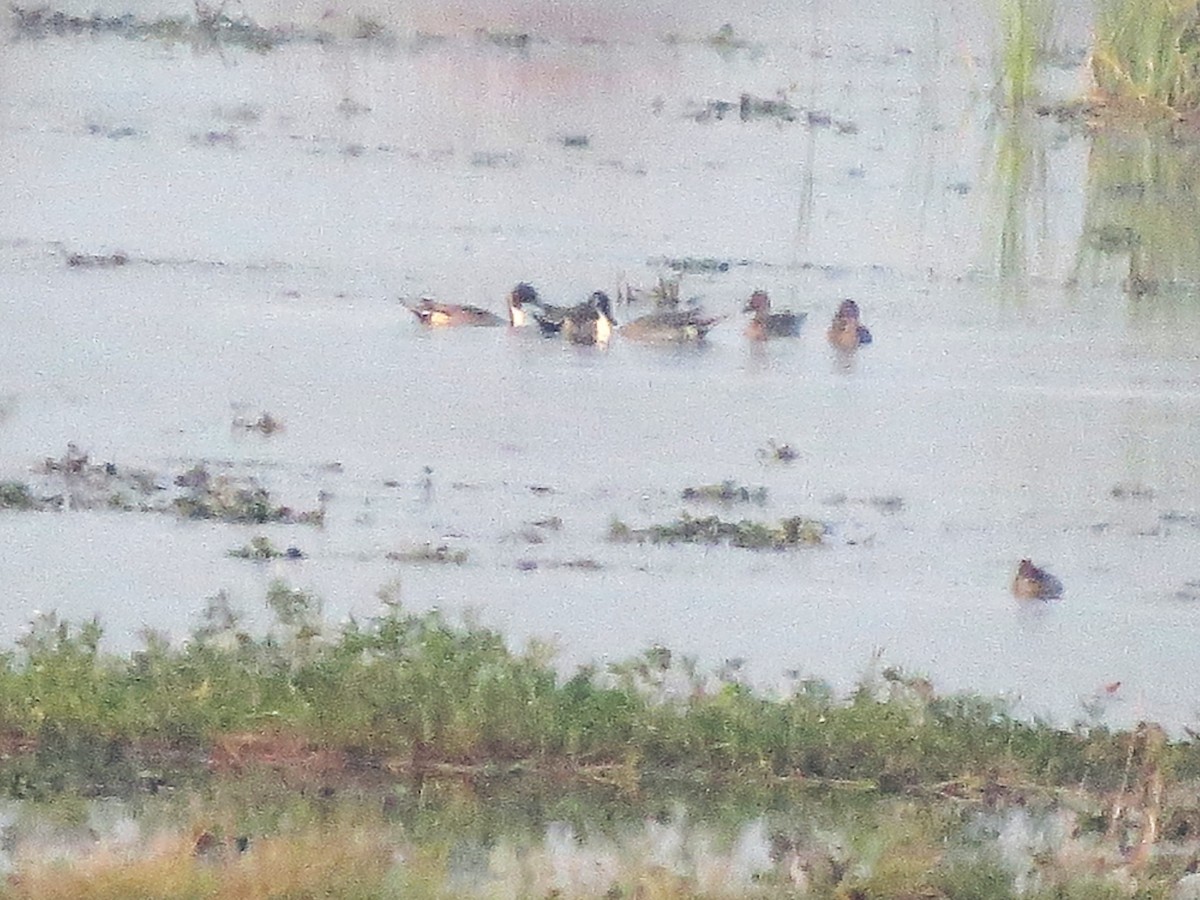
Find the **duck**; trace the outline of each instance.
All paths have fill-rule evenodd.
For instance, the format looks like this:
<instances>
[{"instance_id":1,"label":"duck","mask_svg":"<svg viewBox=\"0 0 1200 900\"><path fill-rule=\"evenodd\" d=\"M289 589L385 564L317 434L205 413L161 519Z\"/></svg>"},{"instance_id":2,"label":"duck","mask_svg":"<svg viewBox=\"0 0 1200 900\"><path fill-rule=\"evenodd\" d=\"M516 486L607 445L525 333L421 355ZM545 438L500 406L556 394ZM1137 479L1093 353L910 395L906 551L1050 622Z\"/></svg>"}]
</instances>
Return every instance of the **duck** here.
<instances>
[{"instance_id":1,"label":"duck","mask_svg":"<svg viewBox=\"0 0 1200 900\"><path fill-rule=\"evenodd\" d=\"M584 302L573 307L565 308L539 303L540 312L533 314L543 335L561 337L572 343L588 345L607 345L617 323L611 311L611 299L602 291L596 291Z\"/></svg>"},{"instance_id":2,"label":"duck","mask_svg":"<svg viewBox=\"0 0 1200 900\"><path fill-rule=\"evenodd\" d=\"M743 311L754 313L746 330L747 336L753 340L763 341L773 337L797 336L807 317L806 313L781 312L772 314L769 295L765 291L756 290L752 294Z\"/></svg>"},{"instance_id":3,"label":"duck","mask_svg":"<svg viewBox=\"0 0 1200 900\"><path fill-rule=\"evenodd\" d=\"M523 327L528 322L524 304L537 302L537 291L527 283L519 283L510 293L508 299L508 319L476 306L461 304L440 303L428 298L422 298L419 304L407 306L416 316L421 324L430 327L461 327L465 326L488 327L508 325L514 327Z\"/></svg>"},{"instance_id":4,"label":"duck","mask_svg":"<svg viewBox=\"0 0 1200 900\"><path fill-rule=\"evenodd\" d=\"M647 342L670 343L698 342L703 340L709 331L725 317L719 316L709 316L695 309L661 310L638 318L626 324L619 331L625 338Z\"/></svg>"},{"instance_id":5,"label":"duck","mask_svg":"<svg viewBox=\"0 0 1200 900\"><path fill-rule=\"evenodd\" d=\"M861 324L859 307L854 300L846 299L841 302L828 330L827 335L829 342L841 350L855 350L858 346L872 343L872 336L867 327Z\"/></svg>"},{"instance_id":6,"label":"duck","mask_svg":"<svg viewBox=\"0 0 1200 900\"><path fill-rule=\"evenodd\" d=\"M1056 599L1062 596L1063 586L1060 580L1043 569L1033 564L1029 558L1020 560L1017 571L1012 583L1012 592L1018 599Z\"/></svg>"}]
</instances>

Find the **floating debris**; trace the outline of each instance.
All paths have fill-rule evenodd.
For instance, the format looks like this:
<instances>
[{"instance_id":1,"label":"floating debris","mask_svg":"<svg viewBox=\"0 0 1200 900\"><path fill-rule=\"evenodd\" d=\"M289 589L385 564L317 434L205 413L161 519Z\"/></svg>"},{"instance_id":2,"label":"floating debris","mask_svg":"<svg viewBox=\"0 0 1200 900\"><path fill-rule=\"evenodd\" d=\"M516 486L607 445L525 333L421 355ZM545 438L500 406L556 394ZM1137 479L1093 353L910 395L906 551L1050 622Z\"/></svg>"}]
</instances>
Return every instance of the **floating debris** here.
<instances>
[{"instance_id":1,"label":"floating debris","mask_svg":"<svg viewBox=\"0 0 1200 900\"><path fill-rule=\"evenodd\" d=\"M1136 483L1122 483L1112 487L1109 493L1112 498L1118 500L1153 500L1155 496L1155 491L1147 486Z\"/></svg>"},{"instance_id":2,"label":"floating debris","mask_svg":"<svg viewBox=\"0 0 1200 900\"><path fill-rule=\"evenodd\" d=\"M730 480L715 484L684 488L680 498L687 501L709 502L730 505L737 503L754 503L763 506L767 500L768 493L765 487L750 488L746 486L737 484Z\"/></svg>"},{"instance_id":3,"label":"floating debris","mask_svg":"<svg viewBox=\"0 0 1200 900\"><path fill-rule=\"evenodd\" d=\"M68 266L74 268L114 268L127 265L130 260L127 254L120 252L109 254L93 254L73 253L67 254L66 261Z\"/></svg>"},{"instance_id":4,"label":"floating debris","mask_svg":"<svg viewBox=\"0 0 1200 900\"><path fill-rule=\"evenodd\" d=\"M672 523L635 529L617 520L610 525L608 540L618 543L669 543L729 544L734 547L750 549L781 549L793 546L810 546L823 544L828 527L820 521L799 516L782 519L777 526L746 520L735 522L725 521L716 516L695 518L685 513Z\"/></svg>"},{"instance_id":5,"label":"floating debris","mask_svg":"<svg viewBox=\"0 0 1200 900\"><path fill-rule=\"evenodd\" d=\"M490 168L516 168L520 166L521 160L518 154L507 151L495 152L477 151L472 154L470 161L471 166Z\"/></svg>"},{"instance_id":6,"label":"floating debris","mask_svg":"<svg viewBox=\"0 0 1200 900\"><path fill-rule=\"evenodd\" d=\"M769 439L766 447L757 450L757 456L761 459L771 462L791 463L799 458L799 453L789 444L779 444L773 439Z\"/></svg>"},{"instance_id":7,"label":"floating debris","mask_svg":"<svg viewBox=\"0 0 1200 900\"><path fill-rule=\"evenodd\" d=\"M145 135L142 131L132 126L120 126L113 128L108 128L95 123L89 123L87 126L87 132L91 135L104 137L113 140L118 140L130 137L139 137Z\"/></svg>"},{"instance_id":8,"label":"floating debris","mask_svg":"<svg viewBox=\"0 0 1200 900\"><path fill-rule=\"evenodd\" d=\"M435 545L431 543L426 544L399 551L390 551L385 555L388 560L407 563L432 563L461 565L468 560L468 551L460 549L452 549L446 544Z\"/></svg>"},{"instance_id":9,"label":"floating debris","mask_svg":"<svg viewBox=\"0 0 1200 900\"><path fill-rule=\"evenodd\" d=\"M753 264L747 260L734 261L707 257L660 257L648 259L647 264L651 266L662 266L682 274L710 274L724 273L734 266L747 266Z\"/></svg>"},{"instance_id":10,"label":"floating debris","mask_svg":"<svg viewBox=\"0 0 1200 900\"><path fill-rule=\"evenodd\" d=\"M1174 594L1175 599L1188 602L1193 602L1200 601L1200 580L1189 580L1184 583Z\"/></svg>"},{"instance_id":11,"label":"floating debris","mask_svg":"<svg viewBox=\"0 0 1200 900\"><path fill-rule=\"evenodd\" d=\"M513 32L497 31L484 28L477 28L475 32L476 39L480 42L502 49L512 51L523 54L527 53L533 39L528 32Z\"/></svg>"},{"instance_id":12,"label":"floating debris","mask_svg":"<svg viewBox=\"0 0 1200 900\"><path fill-rule=\"evenodd\" d=\"M283 423L267 411L263 411L255 420L249 420L240 416L233 420L231 428L249 431L256 431L266 436L270 436L284 429Z\"/></svg>"}]
</instances>

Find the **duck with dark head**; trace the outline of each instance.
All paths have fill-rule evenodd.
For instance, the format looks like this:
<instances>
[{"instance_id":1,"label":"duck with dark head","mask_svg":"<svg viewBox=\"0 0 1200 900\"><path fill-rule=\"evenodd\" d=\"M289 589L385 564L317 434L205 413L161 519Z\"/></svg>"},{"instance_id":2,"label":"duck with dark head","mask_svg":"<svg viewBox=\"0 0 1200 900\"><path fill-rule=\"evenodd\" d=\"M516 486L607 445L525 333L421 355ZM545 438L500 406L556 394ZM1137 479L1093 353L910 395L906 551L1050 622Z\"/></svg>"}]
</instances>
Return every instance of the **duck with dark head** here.
<instances>
[{"instance_id":1,"label":"duck with dark head","mask_svg":"<svg viewBox=\"0 0 1200 900\"><path fill-rule=\"evenodd\" d=\"M1045 570L1033 564L1031 560L1027 558L1020 561L1012 585L1012 592L1018 599L1040 599L1047 600L1060 598L1063 592L1063 586L1060 580Z\"/></svg>"},{"instance_id":2,"label":"duck with dark head","mask_svg":"<svg viewBox=\"0 0 1200 900\"><path fill-rule=\"evenodd\" d=\"M772 313L770 297L765 290L755 290L742 311L754 313L746 329L746 334L751 340L764 341L774 337L785 337L798 336L807 314L787 311Z\"/></svg>"},{"instance_id":3,"label":"duck with dark head","mask_svg":"<svg viewBox=\"0 0 1200 900\"><path fill-rule=\"evenodd\" d=\"M853 299L845 299L840 303L827 332L828 341L839 350L850 351L860 346L872 343L871 331L861 322L860 309Z\"/></svg>"},{"instance_id":4,"label":"duck with dark head","mask_svg":"<svg viewBox=\"0 0 1200 900\"><path fill-rule=\"evenodd\" d=\"M528 283L520 283L509 294L507 305L508 316L507 320L487 310L472 305L443 303L424 297L418 304L407 306L422 325L429 327L486 327L507 325L521 327L528 323L524 304L537 302L537 291Z\"/></svg>"},{"instance_id":5,"label":"duck with dark head","mask_svg":"<svg viewBox=\"0 0 1200 900\"><path fill-rule=\"evenodd\" d=\"M610 297L602 291L596 291L585 302L569 308L552 307L544 304L540 305L540 311L533 314L544 336L560 336L571 343L606 346L617 323L612 313Z\"/></svg>"}]
</instances>

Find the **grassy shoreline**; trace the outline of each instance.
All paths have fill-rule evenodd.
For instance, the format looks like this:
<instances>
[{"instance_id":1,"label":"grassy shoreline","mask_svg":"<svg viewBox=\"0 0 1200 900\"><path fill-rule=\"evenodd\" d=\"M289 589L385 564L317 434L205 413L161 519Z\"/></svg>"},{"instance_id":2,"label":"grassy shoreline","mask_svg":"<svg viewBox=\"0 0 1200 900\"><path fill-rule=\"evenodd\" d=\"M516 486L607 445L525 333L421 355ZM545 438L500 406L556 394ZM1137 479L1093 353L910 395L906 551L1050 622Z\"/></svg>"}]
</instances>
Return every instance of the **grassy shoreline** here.
<instances>
[{"instance_id":1,"label":"grassy shoreline","mask_svg":"<svg viewBox=\"0 0 1200 900\"><path fill-rule=\"evenodd\" d=\"M1191 739L1172 741L1154 724L1120 731L1099 723L1063 727L1016 717L1000 702L972 695L939 696L928 681L891 668L867 675L847 698L819 680L797 680L788 694L767 694L744 684L735 670L709 672L659 646L609 669L583 667L569 677L560 676L545 644L514 653L499 633L470 622L455 625L436 612L418 615L390 603L380 616L334 629L322 622L320 599L276 581L266 597L276 623L264 636L247 634L224 596L213 598L192 638L175 647L157 634L147 634L144 647L124 657L101 650L102 627L95 621L76 626L46 616L0 662L0 732L8 761L48 755L65 763L103 748L119 757L202 760L213 770L292 757L329 770L381 769L398 774L529 771L637 781L645 773L690 771L712 778L807 779L869 783L891 792L971 780L1112 789L1128 776L1130 753L1153 732L1158 764L1190 776L1200 772L1200 754Z\"/></svg>"},{"instance_id":2,"label":"grassy shoreline","mask_svg":"<svg viewBox=\"0 0 1200 900\"><path fill-rule=\"evenodd\" d=\"M797 681L786 695L756 691L729 669L708 673L660 646L604 671L591 666L560 676L544 645L513 653L496 631L386 604L381 616L333 629L322 622L319 599L276 582L267 598L276 624L262 637L246 633L224 597L214 598L190 639L177 647L150 633L144 648L124 656L101 651L99 624L72 625L45 617L0 662L0 784L8 798L51 809L118 795L143 808L164 802L184 811L171 827L131 849L97 840L67 860L50 861L41 850L18 856L0 897L375 897L544 896L667 897L1164 897L1200 848L1200 754L1192 737L1174 740L1151 723L1120 731L1095 722L1064 727L1016 718L997 702L974 696L938 696L927 680L892 669L869 673L849 696L839 697L820 680ZM1050 850L1001 859L1005 828L1061 831ZM652 849L664 828L691 849L666 867ZM454 863L466 845L486 854L466 887ZM752 878L738 855L752 825L760 860ZM731 821L720 838L686 813Z\"/></svg>"}]
</instances>

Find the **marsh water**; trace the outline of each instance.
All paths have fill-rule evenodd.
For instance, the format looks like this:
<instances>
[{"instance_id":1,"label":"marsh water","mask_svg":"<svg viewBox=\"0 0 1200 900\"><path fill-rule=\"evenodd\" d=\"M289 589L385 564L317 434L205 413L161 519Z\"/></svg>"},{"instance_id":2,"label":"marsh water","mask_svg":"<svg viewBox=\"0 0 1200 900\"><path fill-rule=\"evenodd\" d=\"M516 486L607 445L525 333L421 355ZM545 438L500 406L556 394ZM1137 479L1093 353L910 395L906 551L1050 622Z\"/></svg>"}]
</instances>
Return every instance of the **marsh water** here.
<instances>
[{"instance_id":1,"label":"marsh water","mask_svg":"<svg viewBox=\"0 0 1200 900\"><path fill-rule=\"evenodd\" d=\"M1091 136L1075 122L997 113L993 23L979 3L756 4L630 9L600 3L413 5L394 18L243 5L254 22L326 29L329 37L258 49L87 33L32 35L7 26L0 63L0 478L21 481L72 443L96 460L173 476L196 465L256 481L299 510L325 505L325 525L232 525L152 513L74 510L0 513L0 640L14 642L38 612L103 620L112 647L133 648L146 627L185 639L206 599L223 590L259 624L268 583L277 578L320 595L330 621L375 613L383 589L411 608L469 612L519 645L534 637L554 641L563 665L623 660L656 643L781 689L798 673L848 687L876 660L928 674L939 689L1010 696L1019 711L1070 723L1100 699L1109 722L1194 723L1200 671L1200 376L1194 150L1137 133ZM521 329L422 330L400 301L424 296L500 309L511 286L530 280L550 302L578 302L595 289L648 288L682 268L681 295L727 317L704 347L570 346ZM643 528L687 511L730 519L820 518L830 529L823 546L773 553L722 546L611 544L612 521ZM810 317L799 339L752 347L743 334L742 305L755 287ZM1086 9L1064 9L1046 92L1066 98L1085 90ZM840 298L856 298L876 341L849 358L831 352L823 331ZM1017 603L1008 587L1022 556L1050 569L1066 586L1060 602ZM723 508L683 502L683 488L727 481L768 490L765 504ZM305 558L256 563L228 556L259 534ZM428 544L467 552L460 565L398 562L387 553ZM739 116L740 95L788 101L798 116ZM230 425L265 411L285 426L270 435ZM104 11L147 20L191 11L137 5ZM94 258L124 265L69 265L71 253ZM792 462L774 460L772 442L795 450Z\"/></svg>"}]
</instances>

